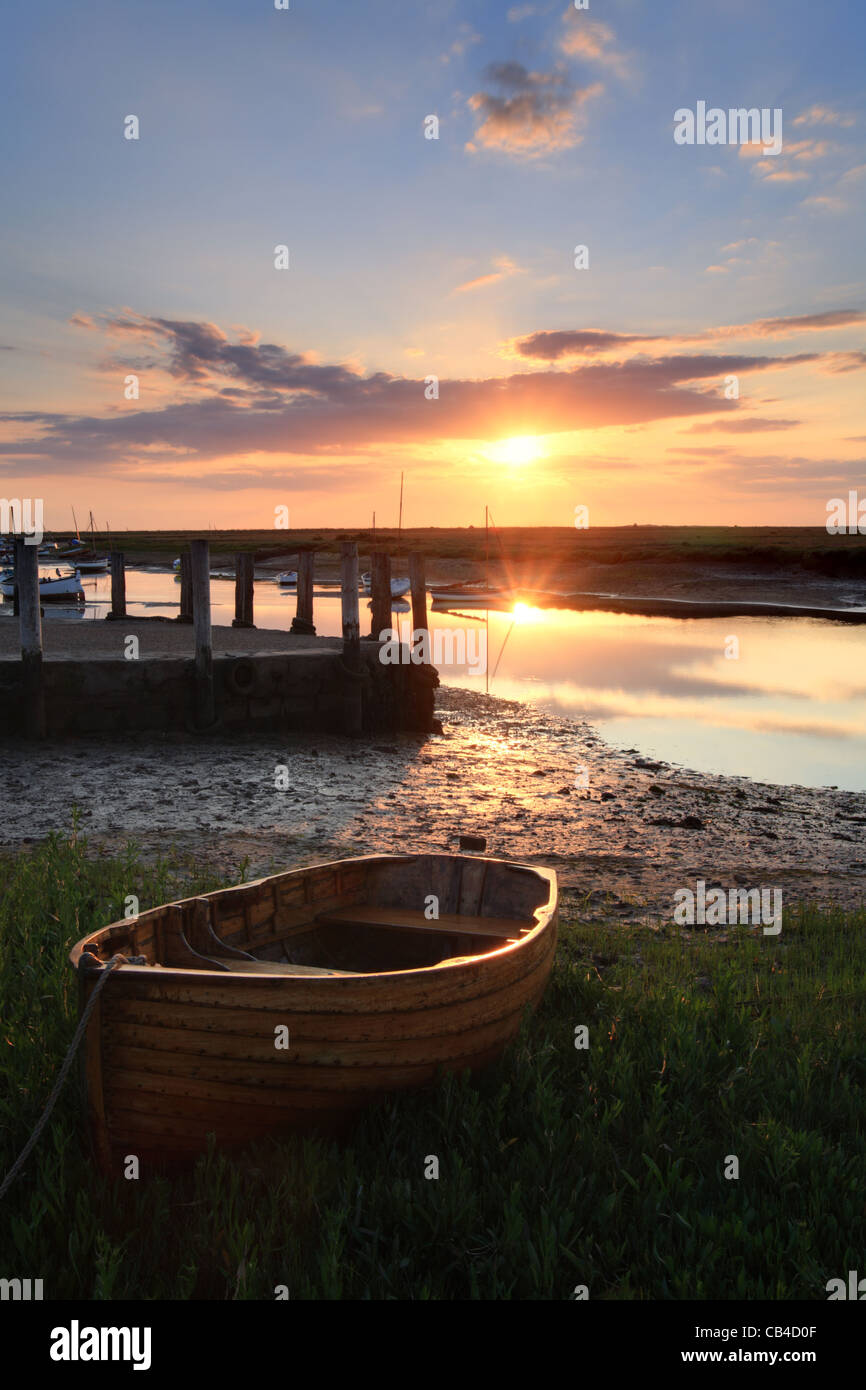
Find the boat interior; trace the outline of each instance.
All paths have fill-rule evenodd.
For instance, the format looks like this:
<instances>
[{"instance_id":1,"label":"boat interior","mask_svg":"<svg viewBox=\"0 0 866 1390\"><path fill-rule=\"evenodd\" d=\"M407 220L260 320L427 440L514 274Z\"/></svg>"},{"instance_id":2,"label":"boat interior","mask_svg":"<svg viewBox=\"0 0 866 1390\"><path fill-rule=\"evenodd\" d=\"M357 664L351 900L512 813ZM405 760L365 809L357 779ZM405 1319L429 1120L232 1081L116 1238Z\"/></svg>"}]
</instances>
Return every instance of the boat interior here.
<instances>
[{"instance_id":1,"label":"boat interior","mask_svg":"<svg viewBox=\"0 0 866 1390\"><path fill-rule=\"evenodd\" d=\"M94 966L118 952L144 961L149 967L288 976L346 976L417 969L454 963L517 943L549 918L556 905L554 876L547 871L474 856L419 855L406 857L374 856L294 871L225 890L164 905L99 930L80 944Z\"/></svg>"}]
</instances>

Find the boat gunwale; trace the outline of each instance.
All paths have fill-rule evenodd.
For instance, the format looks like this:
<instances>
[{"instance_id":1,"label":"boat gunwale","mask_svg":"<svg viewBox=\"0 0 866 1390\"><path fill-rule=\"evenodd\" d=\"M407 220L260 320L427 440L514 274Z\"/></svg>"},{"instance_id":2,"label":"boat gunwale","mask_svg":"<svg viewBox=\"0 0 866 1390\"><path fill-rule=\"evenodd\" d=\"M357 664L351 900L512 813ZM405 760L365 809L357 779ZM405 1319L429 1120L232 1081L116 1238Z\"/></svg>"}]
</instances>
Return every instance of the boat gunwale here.
<instances>
[{"instance_id":1,"label":"boat gunwale","mask_svg":"<svg viewBox=\"0 0 866 1390\"><path fill-rule=\"evenodd\" d=\"M555 870L485 855L439 854L432 850L409 854L378 853L322 862L263 876L255 880L160 904L132 917L117 919L76 942L69 952L68 960L77 974L86 945L98 943L111 932L119 937L133 930L141 918L152 912L171 907L183 907L195 901L216 899L223 895L251 891L274 880L314 873L318 870L335 870L360 864L386 863L390 864L411 863L425 857L456 862L481 862L503 866L533 875L547 884L548 898L532 912L533 922L517 940L507 941L495 949L402 970L352 972L342 975L290 975L282 971L259 971L249 974L197 967L123 964L121 973L126 976L165 980L176 978L184 982L201 979L212 984L214 980L238 982L238 991L249 991L257 981L270 986L276 981L287 985L328 986L346 989L363 986L366 982L429 976L431 971L462 970L518 952L542 933L555 921L558 908L558 891ZM95 970L90 978L95 980L100 972ZM103 970L108 962L98 962ZM310 925L316 925L315 915Z\"/></svg>"}]
</instances>

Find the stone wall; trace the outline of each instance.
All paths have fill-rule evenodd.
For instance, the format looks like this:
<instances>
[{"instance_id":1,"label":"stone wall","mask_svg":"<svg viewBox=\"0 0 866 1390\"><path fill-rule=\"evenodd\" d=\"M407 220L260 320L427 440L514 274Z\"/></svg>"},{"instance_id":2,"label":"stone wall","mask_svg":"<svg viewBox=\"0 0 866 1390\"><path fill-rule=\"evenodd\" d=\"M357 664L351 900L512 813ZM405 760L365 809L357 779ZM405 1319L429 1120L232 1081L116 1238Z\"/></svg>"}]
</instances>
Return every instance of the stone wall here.
<instances>
[{"instance_id":1,"label":"stone wall","mask_svg":"<svg viewBox=\"0 0 866 1390\"><path fill-rule=\"evenodd\" d=\"M433 702L438 676L433 666L385 665L378 660L379 644L362 643L360 672L347 670L340 651L306 649L295 652L213 657L216 721L214 730L367 732L410 730L429 731L433 726ZM48 737L121 732L202 732L196 728L193 660L167 657L134 660L52 659L43 662ZM3 659L0 663L0 735L21 737L25 728L21 662Z\"/></svg>"}]
</instances>

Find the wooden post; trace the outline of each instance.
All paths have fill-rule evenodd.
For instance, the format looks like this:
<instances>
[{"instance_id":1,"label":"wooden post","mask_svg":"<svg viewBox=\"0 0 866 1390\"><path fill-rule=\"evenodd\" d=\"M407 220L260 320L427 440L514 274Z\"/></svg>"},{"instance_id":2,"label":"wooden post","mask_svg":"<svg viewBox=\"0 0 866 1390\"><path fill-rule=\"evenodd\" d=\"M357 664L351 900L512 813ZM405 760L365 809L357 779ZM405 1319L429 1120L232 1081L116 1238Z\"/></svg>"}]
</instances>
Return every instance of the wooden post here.
<instances>
[{"instance_id":1,"label":"wooden post","mask_svg":"<svg viewBox=\"0 0 866 1390\"><path fill-rule=\"evenodd\" d=\"M112 604L109 619L116 620L126 618L125 555L120 552L112 552L110 558L111 580L111 596Z\"/></svg>"},{"instance_id":2,"label":"wooden post","mask_svg":"<svg viewBox=\"0 0 866 1390\"><path fill-rule=\"evenodd\" d=\"M212 650L209 556L209 544L207 540L198 539L190 542L190 549L195 647L195 700L196 718L199 728L206 729L215 723L215 708Z\"/></svg>"},{"instance_id":3,"label":"wooden post","mask_svg":"<svg viewBox=\"0 0 866 1390\"><path fill-rule=\"evenodd\" d=\"M26 727L26 732L32 737L45 738L46 724L41 616L37 546L27 544L23 538L15 538L15 560L16 582L19 600L20 637L22 661L22 679Z\"/></svg>"},{"instance_id":4,"label":"wooden post","mask_svg":"<svg viewBox=\"0 0 866 1390\"><path fill-rule=\"evenodd\" d=\"M391 569L390 557L384 554L374 554L371 558L371 582L372 616L371 637L378 642L384 629L390 633L392 622Z\"/></svg>"},{"instance_id":5,"label":"wooden post","mask_svg":"<svg viewBox=\"0 0 866 1390\"><path fill-rule=\"evenodd\" d=\"M343 637L343 662L347 669L343 724L346 733L353 735L361 732L363 720L360 648L359 595L359 571L357 542L342 542L341 549L342 629Z\"/></svg>"},{"instance_id":6,"label":"wooden post","mask_svg":"<svg viewBox=\"0 0 866 1390\"><path fill-rule=\"evenodd\" d=\"M299 552L298 561L298 570L296 614L291 626L291 631L308 635L315 635L315 627L313 621L314 568L315 552L311 550Z\"/></svg>"},{"instance_id":7,"label":"wooden post","mask_svg":"<svg viewBox=\"0 0 866 1390\"><path fill-rule=\"evenodd\" d=\"M428 632L428 625L426 599L425 560L422 554L414 552L409 554L409 572L412 608L412 623L413 631Z\"/></svg>"},{"instance_id":8,"label":"wooden post","mask_svg":"<svg viewBox=\"0 0 866 1390\"><path fill-rule=\"evenodd\" d=\"M193 617L193 602L191 556L186 552L180 556L180 610L179 617L180 621L191 622Z\"/></svg>"},{"instance_id":9,"label":"wooden post","mask_svg":"<svg viewBox=\"0 0 866 1390\"><path fill-rule=\"evenodd\" d=\"M254 628L254 556L251 552L237 553L235 562L236 574L235 615L232 626L236 628Z\"/></svg>"},{"instance_id":10,"label":"wooden post","mask_svg":"<svg viewBox=\"0 0 866 1390\"><path fill-rule=\"evenodd\" d=\"M343 652L344 660L354 669L358 668L360 655L359 590L359 568L357 543L353 542L343 542L341 546L341 585Z\"/></svg>"}]
</instances>

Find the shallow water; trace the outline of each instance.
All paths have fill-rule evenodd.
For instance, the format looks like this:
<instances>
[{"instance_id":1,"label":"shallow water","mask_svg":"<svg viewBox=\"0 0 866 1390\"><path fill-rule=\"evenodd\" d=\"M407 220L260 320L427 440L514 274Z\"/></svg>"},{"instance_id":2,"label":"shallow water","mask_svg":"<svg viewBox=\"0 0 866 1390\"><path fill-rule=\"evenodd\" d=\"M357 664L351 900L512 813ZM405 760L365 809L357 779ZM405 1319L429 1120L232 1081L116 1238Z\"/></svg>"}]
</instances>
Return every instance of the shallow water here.
<instances>
[{"instance_id":1,"label":"shallow water","mask_svg":"<svg viewBox=\"0 0 866 1390\"><path fill-rule=\"evenodd\" d=\"M684 619L532 608L518 603L514 612L437 612L431 615L432 656L443 683L533 703L559 715L593 722L610 744L701 771L747 776L759 781L866 791L866 639L861 629L816 619L767 617ZM128 612L173 616L179 608L179 584L165 571L127 571ZM261 628L289 628L297 600L264 580L255 585L255 620ZM52 604L51 617L68 615L70 622L99 620L109 608L110 579L103 575L83 580L88 602L76 610ZM340 635L340 594L316 596L313 610L320 635ZM234 580L212 580L213 624L228 625L234 614ZM401 610L393 616L402 636L409 637L410 614ZM369 623L369 606L361 599L362 632Z\"/></svg>"}]
</instances>

